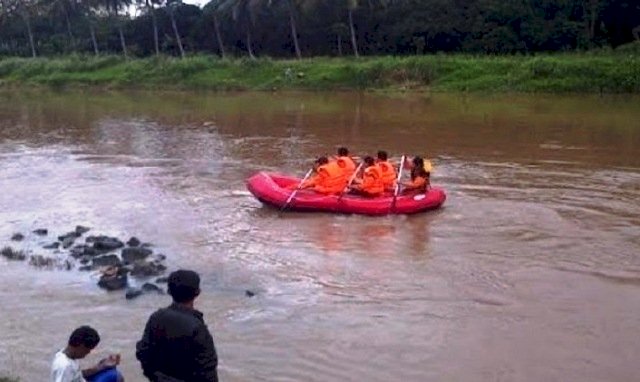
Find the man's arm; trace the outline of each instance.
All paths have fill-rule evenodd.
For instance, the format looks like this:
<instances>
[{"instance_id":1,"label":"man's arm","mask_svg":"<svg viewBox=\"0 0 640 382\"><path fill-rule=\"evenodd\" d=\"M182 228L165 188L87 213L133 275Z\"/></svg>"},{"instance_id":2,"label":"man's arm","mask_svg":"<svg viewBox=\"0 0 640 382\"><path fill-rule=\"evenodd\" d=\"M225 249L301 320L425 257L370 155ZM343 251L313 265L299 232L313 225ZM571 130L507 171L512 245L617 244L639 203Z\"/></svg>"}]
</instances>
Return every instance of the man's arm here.
<instances>
[{"instance_id":1,"label":"man's arm","mask_svg":"<svg viewBox=\"0 0 640 382\"><path fill-rule=\"evenodd\" d=\"M156 324L155 313L149 319L145 327L142 338L136 345L136 358L140 361L143 373L151 382L155 382L156 378L155 373L158 369L157 364L157 358L155 354L156 349L155 346L155 341L153 337L153 331Z\"/></svg>"},{"instance_id":2,"label":"man's arm","mask_svg":"<svg viewBox=\"0 0 640 382\"><path fill-rule=\"evenodd\" d=\"M216 351L213 339L205 323L203 323L196 331L194 337L194 348L195 364L198 370L194 370L194 374L195 380L205 382L218 382L217 368L218 360Z\"/></svg>"}]
</instances>

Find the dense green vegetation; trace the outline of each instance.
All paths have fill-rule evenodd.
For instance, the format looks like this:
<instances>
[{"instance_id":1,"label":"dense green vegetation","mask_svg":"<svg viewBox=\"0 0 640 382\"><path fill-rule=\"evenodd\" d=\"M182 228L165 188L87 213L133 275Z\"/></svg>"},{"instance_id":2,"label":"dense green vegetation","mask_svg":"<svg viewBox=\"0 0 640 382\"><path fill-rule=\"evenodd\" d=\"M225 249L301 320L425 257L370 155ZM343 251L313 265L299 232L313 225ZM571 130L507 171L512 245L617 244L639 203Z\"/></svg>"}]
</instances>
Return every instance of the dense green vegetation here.
<instances>
[{"instance_id":1,"label":"dense green vegetation","mask_svg":"<svg viewBox=\"0 0 640 382\"><path fill-rule=\"evenodd\" d=\"M237 56L300 57L354 55L376 56L395 55L417 55L441 52L504 54L585 50L601 47L616 47L640 38L640 1L634 0L287 0L211 0L202 8L175 0L0 0L0 56L48 56L74 53L103 54L120 54L140 57L160 54L184 57L189 54L208 53Z\"/></svg>"},{"instance_id":2,"label":"dense green vegetation","mask_svg":"<svg viewBox=\"0 0 640 382\"><path fill-rule=\"evenodd\" d=\"M16 378L1 376L0 377L0 382L18 382L20 381Z\"/></svg>"},{"instance_id":3,"label":"dense green vegetation","mask_svg":"<svg viewBox=\"0 0 640 382\"><path fill-rule=\"evenodd\" d=\"M221 59L214 56L193 56L182 59L163 56L126 60L119 56L86 57L82 56L69 56L62 58L8 58L0 61L0 82L6 85L23 84L62 86L84 86L229 90L320 89L427 89L439 91L507 91L532 92L640 92L640 42L609 52L582 54L574 53L528 56L429 55L397 57L333 58L318 58L298 60L248 59Z\"/></svg>"}]
</instances>

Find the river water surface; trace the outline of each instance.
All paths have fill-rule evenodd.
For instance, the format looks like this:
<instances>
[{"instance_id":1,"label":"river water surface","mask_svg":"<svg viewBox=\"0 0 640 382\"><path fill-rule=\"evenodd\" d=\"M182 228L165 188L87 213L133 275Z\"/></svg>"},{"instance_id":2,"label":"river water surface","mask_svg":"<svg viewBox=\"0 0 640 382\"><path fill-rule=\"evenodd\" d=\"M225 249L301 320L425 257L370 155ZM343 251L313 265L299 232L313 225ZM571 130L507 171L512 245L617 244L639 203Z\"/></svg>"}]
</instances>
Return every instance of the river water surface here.
<instances>
[{"instance_id":1,"label":"river water surface","mask_svg":"<svg viewBox=\"0 0 640 382\"><path fill-rule=\"evenodd\" d=\"M227 94L56 92L0 91L0 246L15 245L9 239L15 231L28 234L21 248L40 254L42 242L27 233L39 227L50 228L50 238L82 224L93 228L94 233L139 237L167 255L169 268L193 268L203 275L203 292L197 303L214 335L220 358L219 374L226 381L640 381L640 97L428 95L386 96L345 93L251 93ZM95 275L78 271L42 270L0 258L0 372L20 376L23 381L47 381L50 360L74 327L87 323L97 328L104 339L85 365L107 352L122 352L122 370L129 381L144 381L133 351L149 313L170 302L167 296L146 295L128 302L120 292L106 293L95 286ZM303 175L316 155L333 152L341 144L358 153L373 153L382 147L395 156L418 153L434 159L433 183L444 188L448 196L444 209L414 216L371 217L283 213L262 206L246 192L244 180L258 170L274 170Z\"/></svg>"}]
</instances>

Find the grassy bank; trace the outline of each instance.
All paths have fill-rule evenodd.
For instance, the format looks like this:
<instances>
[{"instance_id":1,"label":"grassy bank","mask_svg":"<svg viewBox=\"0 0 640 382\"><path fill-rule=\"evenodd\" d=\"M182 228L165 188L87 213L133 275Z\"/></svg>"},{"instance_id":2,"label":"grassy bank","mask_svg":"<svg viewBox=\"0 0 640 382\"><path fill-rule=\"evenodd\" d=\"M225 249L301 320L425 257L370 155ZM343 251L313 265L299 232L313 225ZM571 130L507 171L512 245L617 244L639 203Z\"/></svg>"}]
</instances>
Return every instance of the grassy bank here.
<instances>
[{"instance_id":1,"label":"grassy bank","mask_svg":"<svg viewBox=\"0 0 640 382\"><path fill-rule=\"evenodd\" d=\"M1 376L0 377L0 382L18 382L20 381L16 378Z\"/></svg>"},{"instance_id":2,"label":"grassy bank","mask_svg":"<svg viewBox=\"0 0 640 382\"><path fill-rule=\"evenodd\" d=\"M125 60L116 56L96 57L71 56L60 58L6 58L0 60L0 85L95 86L117 88L237 90L305 89L316 90L347 89L370 89L454 91L527 92L640 93L640 44L635 44L626 50L584 54L573 53L531 56L492 56L438 55L403 57L331 58L314 58L301 60L243 59L222 60L212 56L194 56L183 60L165 57Z\"/></svg>"}]
</instances>

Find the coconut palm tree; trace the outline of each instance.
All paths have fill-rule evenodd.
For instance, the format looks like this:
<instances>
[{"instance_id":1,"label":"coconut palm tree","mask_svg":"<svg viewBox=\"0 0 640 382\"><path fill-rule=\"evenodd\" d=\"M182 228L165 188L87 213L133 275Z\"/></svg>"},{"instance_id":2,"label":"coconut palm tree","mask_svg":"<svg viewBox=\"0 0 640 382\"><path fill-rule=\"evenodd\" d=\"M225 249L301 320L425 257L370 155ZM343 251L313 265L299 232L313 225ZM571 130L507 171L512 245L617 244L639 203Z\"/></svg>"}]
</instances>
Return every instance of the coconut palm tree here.
<instances>
[{"instance_id":1,"label":"coconut palm tree","mask_svg":"<svg viewBox=\"0 0 640 382\"><path fill-rule=\"evenodd\" d=\"M159 41L159 35L158 28L157 17L155 9L155 6L162 6L164 0L136 0L137 5L142 8L143 6L151 17L152 21L154 41L155 54L158 55L160 54Z\"/></svg>"},{"instance_id":2,"label":"coconut palm tree","mask_svg":"<svg viewBox=\"0 0 640 382\"><path fill-rule=\"evenodd\" d=\"M213 21L215 35L221 58L225 58L225 50L221 34L220 32L218 16L221 11L220 7L224 0L212 0L204 6L203 11L206 15L211 17Z\"/></svg>"},{"instance_id":3,"label":"coconut palm tree","mask_svg":"<svg viewBox=\"0 0 640 382\"><path fill-rule=\"evenodd\" d=\"M252 47L251 26L255 24L255 17L259 8L264 5L264 0L223 0L220 7L221 10L231 10L232 18L237 24L245 28L245 36L246 40L245 44L250 58L255 59Z\"/></svg>"},{"instance_id":4,"label":"coconut palm tree","mask_svg":"<svg viewBox=\"0 0 640 382\"><path fill-rule=\"evenodd\" d=\"M175 12L182 4L182 0L167 0L167 8L170 18L175 37L179 48L181 58L185 58L185 53L180 35L177 26L175 16Z\"/></svg>"}]
</instances>

